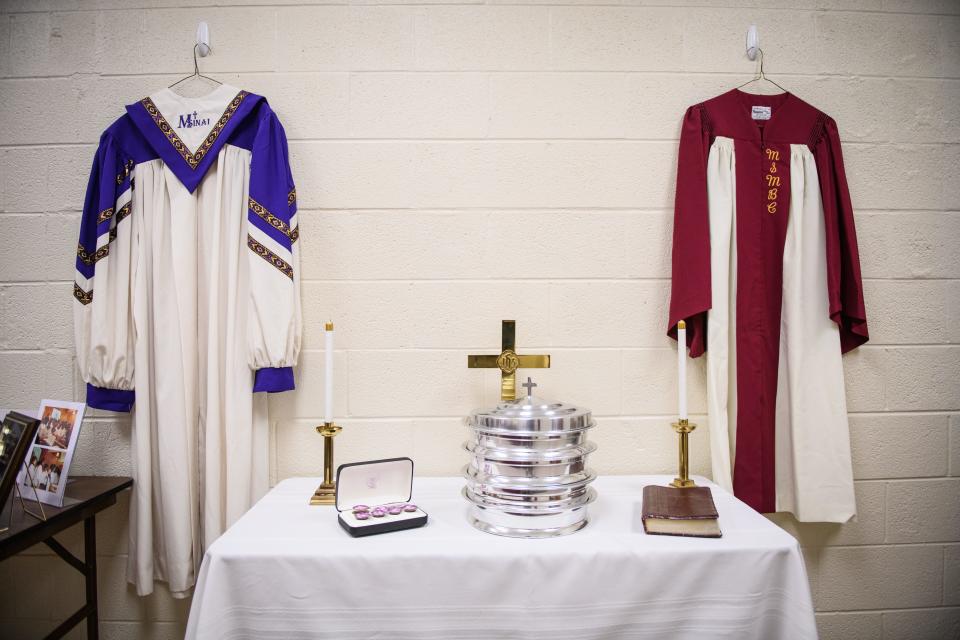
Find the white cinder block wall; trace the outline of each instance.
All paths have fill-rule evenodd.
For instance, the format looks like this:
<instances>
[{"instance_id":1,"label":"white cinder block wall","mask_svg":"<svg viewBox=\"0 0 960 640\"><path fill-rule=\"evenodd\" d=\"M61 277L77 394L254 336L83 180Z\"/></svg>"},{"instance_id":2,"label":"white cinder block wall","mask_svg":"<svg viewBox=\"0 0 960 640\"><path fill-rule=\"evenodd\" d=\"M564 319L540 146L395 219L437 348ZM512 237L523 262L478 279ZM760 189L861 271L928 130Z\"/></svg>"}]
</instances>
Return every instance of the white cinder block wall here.
<instances>
[{"instance_id":1,"label":"white cinder block wall","mask_svg":"<svg viewBox=\"0 0 960 640\"><path fill-rule=\"evenodd\" d=\"M749 80L754 69L742 53L745 29L756 22L773 79L834 116L840 124L857 219L872 342L845 359L860 518L854 525L798 525L777 517L803 544L823 638L955 638L960 626L960 215L960 4L953 0L751 0L618 2L363 0L350 4L272 0L175 0L5 0L0 17L0 406L35 407L42 397L80 398L82 384L73 371L70 281L84 186L98 135L129 103L189 72L195 22L208 20L215 54L201 62L204 73L268 96L287 128L301 208L306 336L296 393L273 399L272 478L319 473L321 447L312 428L322 411L322 322L337 321L337 416L346 428L337 441L339 460L411 454L421 475L454 474L463 463L461 417L496 398L497 374L465 369L467 353L496 351L501 318L517 318L521 350L553 353L554 369L534 373L545 394L591 406L601 418L595 466L603 473L667 472L673 469L674 347L664 338L677 136L684 107ZM0 564L0 636L38 637L81 604L80 576L49 553L39 548ZM100 521L102 631L107 638L167 638L180 636L189 605L163 593L141 600L125 588L126 501ZM128 474L129 422L97 411L84 425L74 472ZM692 438L695 471L709 472L706 424ZM703 412L703 367L692 370L692 409Z\"/></svg>"}]
</instances>

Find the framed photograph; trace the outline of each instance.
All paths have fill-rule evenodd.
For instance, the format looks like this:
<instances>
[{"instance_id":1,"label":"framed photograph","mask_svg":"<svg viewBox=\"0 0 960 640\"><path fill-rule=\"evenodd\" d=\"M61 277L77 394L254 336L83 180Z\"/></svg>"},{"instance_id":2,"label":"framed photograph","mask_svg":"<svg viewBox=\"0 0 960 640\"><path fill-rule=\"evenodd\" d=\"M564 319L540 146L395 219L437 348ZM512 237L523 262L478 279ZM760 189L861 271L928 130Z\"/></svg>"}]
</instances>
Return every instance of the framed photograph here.
<instances>
[{"instance_id":1,"label":"framed photograph","mask_svg":"<svg viewBox=\"0 0 960 640\"><path fill-rule=\"evenodd\" d=\"M18 472L21 468L31 443L34 439L40 422L35 418L14 411L10 411L4 418L0 430L0 508L4 507L12 491Z\"/></svg>"},{"instance_id":2,"label":"framed photograph","mask_svg":"<svg viewBox=\"0 0 960 640\"><path fill-rule=\"evenodd\" d=\"M24 498L32 498L31 480L40 501L58 507L62 506L69 468L79 435L86 404L65 401L43 400L38 413L39 424L27 458L20 472L19 481Z\"/></svg>"}]
</instances>

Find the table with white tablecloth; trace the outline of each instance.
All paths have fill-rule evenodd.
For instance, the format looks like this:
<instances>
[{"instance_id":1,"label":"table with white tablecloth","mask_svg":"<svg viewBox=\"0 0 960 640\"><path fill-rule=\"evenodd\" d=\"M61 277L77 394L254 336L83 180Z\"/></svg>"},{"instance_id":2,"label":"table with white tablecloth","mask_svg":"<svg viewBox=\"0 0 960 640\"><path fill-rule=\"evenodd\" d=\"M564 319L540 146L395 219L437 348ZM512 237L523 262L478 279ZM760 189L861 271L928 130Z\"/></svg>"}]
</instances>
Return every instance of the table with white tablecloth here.
<instances>
[{"instance_id":1,"label":"table with white tablecloth","mask_svg":"<svg viewBox=\"0 0 960 640\"><path fill-rule=\"evenodd\" d=\"M667 476L607 476L593 483L600 497L590 508L590 525L575 534L551 539L511 539L483 533L470 526L465 515L469 504L459 495L464 482L457 478L415 478L412 500L430 515L426 527L355 539L338 526L335 508L307 505L319 478L295 478L282 481L208 549L202 565L189 619L187 638L302 638L420 640L518 639L577 640L616 638L724 638L749 639L816 638L813 606L798 541L722 489L697 478L712 488L724 537L711 539L645 535L641 520L642 486L669 482Z\"/></svg>"}]
</instances>

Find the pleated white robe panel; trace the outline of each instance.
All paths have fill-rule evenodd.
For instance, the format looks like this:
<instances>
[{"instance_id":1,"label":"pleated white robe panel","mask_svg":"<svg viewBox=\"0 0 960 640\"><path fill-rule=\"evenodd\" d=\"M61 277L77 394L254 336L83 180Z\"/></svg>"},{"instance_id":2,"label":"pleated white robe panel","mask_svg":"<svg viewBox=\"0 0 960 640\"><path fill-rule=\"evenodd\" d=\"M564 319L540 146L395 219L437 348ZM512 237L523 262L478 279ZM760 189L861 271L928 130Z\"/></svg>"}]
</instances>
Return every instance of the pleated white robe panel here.
<instances>
[{"instance_id":1,"label":"pleated white robe panel","mask_svg":"<svg viewBox=\"0 0 960 640\"><path fill-rule=\"evenodd\" d=\"M707 315L707 397L713 481L733 493L732 469L737 421L736 332L736 162L733 139L718 136L709 150L707 169L707 185L710 229L712 306Z\"/></svg>"},{"instance_id":2,"label":"pleated white robe panel","mask_svg":"<svg viewBox=\"0 0 960 640\"><path fill-rule=\"evenodd\" d=\"M266 492L268 481L268 426L265 394L253 394L253 372L248 363L249 277L246 198L250 173L250 151L224 144L200 186L191 194L160 159L136 165L133 214L134 230L139 236L139 251L134 290L134 316L137 329L135 374L137 395L133 421L134 484L132 505L128 575L141 595L152 591L154 578L166 580L174 595L189 595L203 551L258 498Z\"/></svg>"},{"instance_id":3,"label":"pleated white robe panel","mask_svg":"<svg viewBox=\"0 0 960 640\"><path fill-rule=\"evenodd\" d=\"M830 318L827 287L826 231L816 161L808 146L791 144L791 201L783 259L783 289L776 416L776 472L777 510L791 512L801 521L842 523L852 519L856 511L839 328Z\"/></svg>"}]
</instances>

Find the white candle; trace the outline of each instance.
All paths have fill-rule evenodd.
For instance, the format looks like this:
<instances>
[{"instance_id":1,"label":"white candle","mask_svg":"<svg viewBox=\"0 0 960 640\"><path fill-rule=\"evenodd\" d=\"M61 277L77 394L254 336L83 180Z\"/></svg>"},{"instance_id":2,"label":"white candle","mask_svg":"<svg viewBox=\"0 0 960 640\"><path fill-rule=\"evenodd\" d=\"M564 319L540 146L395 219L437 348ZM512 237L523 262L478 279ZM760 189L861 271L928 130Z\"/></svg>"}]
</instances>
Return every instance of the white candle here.
<instances>
[{"instance_id":1,"label":"white candle","mask_svg":"<svg viewBox=\"0 0 960 640\"><path fill-rule=\"evenodd\" d=\"M333 422L333 352L334 326L332 322L328 322L325 326L325 406L324 421L328 423Z\"/></svg>"},{"instance_id":2,"label":"white candle","mask_svg":"<svg viewBox=\"0 0 960 640\"><path fill-rule=\"evenodd\" d=\"M688 417L687 411L686 368L686 326L684 321L680 320L678 324L678 367L679 383L678 387L679 391L679 418L685 421Z\"/></svg>"}]
</instances>

